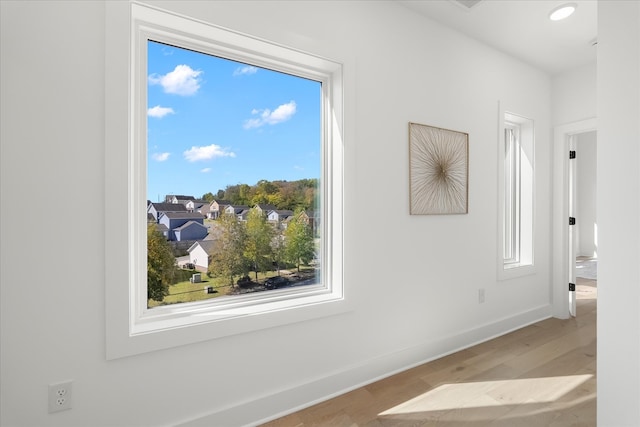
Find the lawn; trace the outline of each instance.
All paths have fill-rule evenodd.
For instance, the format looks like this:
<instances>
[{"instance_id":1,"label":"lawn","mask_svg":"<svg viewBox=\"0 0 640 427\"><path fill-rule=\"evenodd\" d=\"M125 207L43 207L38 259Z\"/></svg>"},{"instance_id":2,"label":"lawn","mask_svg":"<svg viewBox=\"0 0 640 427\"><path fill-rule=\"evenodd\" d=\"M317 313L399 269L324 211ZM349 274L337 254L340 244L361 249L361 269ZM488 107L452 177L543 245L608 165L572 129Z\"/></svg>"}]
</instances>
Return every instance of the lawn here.
<instances>
[{"instance_id":1,"label":"lawn","mask_svg":"<svg viewBox=\"0 0 640 427\"><path fill-rule=\"evenodd\" d=\"M148 305L149 308L162 305L196 301L214 298L228 294L229 287L225 280L221 278L210 278L204 273L201 274L202 281L199 283L190 283L189 278L194 273L198 272L194 270L181 270L185 273L185 280L180 281L175 284L170 286L169 291L169 295L161 302L149 300ZM215 292L210 294L204 291L207 286L213 287Z\"/></svg>"},{"instance_id":2,"label":"lawn","mask_svg":"<svg viewBox=\"0 0 640 427\"><path fill-rule=\"evenodd\" d=\"M183 279L170 286L169 291L169 295L161 302L148 300L148 308L164 305L204 300L236 293L243 293L250 290L245 289L240 292L238 288L231 289L226 278L217 277L213 278L208 277L205 273L201 273L201 283L191 283L189 279L193 273L198 273L194 270L178 270ZM258 272L258 279L257 283L263 283L266 279L277 275L276 271L270 271L265 274ZM310 273L313 276L313 268L305 267L301 267L301 277L308 277ZM205 287L212 286L215 292L210 294L205 291ZM250 272L249 276L254 283L256 281L255 272ZM283 275L290 271L282 270ZM264 290L261 287L257 290Z\"/></svg>"}]
</instances>

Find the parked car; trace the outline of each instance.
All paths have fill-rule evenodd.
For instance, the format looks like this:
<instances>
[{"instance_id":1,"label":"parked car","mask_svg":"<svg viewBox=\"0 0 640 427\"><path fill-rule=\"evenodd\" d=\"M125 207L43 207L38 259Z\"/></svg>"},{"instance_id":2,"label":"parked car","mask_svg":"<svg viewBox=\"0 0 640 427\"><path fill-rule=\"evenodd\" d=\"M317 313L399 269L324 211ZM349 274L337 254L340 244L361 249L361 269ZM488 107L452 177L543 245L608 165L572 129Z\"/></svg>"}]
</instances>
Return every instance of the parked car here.
<instances>
[{"instance_id":1,"label":"parked car","mask_svg":"<svg viewBox=\"0 0 640 427\"><path fill-rule=\"evenodd\" d=\"M281 287L287 286L290 282L286 277L278 276L274 277L272 277L266 280L264 284L265 288L268 289L275 289Z\"/></svg>"},{"instance_id":2,"label":"parked car","mask_svg":"<svg viewBox=\"0 0 640 427\"><path fill-rule=\"evenodd\" d=\"M247 275L240 277L237 281L237 285L241 287L249 287L253 283L248 275Z\"/></svg>"}]
</instances>

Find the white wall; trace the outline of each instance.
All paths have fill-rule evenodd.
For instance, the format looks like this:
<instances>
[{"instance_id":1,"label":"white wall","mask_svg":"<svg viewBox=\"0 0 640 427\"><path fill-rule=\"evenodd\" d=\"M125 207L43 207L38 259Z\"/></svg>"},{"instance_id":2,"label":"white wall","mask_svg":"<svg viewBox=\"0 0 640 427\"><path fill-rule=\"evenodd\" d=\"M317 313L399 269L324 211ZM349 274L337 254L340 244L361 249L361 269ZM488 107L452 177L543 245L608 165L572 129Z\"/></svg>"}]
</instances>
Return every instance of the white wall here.
<instances>
[{"instance_id":1,"label":"white wall","mask_svg":"<svg viewBox=\"0 0 640 427\"><path fill-rule=\"evenodd\" d=\"M597 199L597 131L592 131L576 135L576 149L577 153L575 161L576 167L576 212L577 247L577 256L582 256L593 257L597 256L597 209L596 205Z\"/></svg>"},{"instance_id":2,"label":"white wall","mask_svg":"<svg viewBox=\"0 0 640 427\"><path fill-rule=\"evenodd\" d=\"M595 62L584 66L552 76L552 125L556 126L575 122L596 117L597 111L597 67Z\"/></svg>"},{"instance_id":3,"label":"white wall","mask_svg":"<svg viewBox=\"0 0 640 427\"><path fill-rule=\"evenodd\" d=\"M173 425L190 420L209 425L234 425L254 422L505 331L550 314L551 82L547 75L419 16L392 2L159 2L164 8L343 62L345 73L345 290L355 302L352 313L111 361L105 361L104 250L102 239L106 212L119 207L104 206L104 77L110 66L104 62L105 18L103 2L1 2L2 155L1 160L2 237L1 242L1 424L8 426L96 426ZM511 111L532 118L536 127L536 274L502 282L496 281L498 100ZM409 216L407 124L409 120L470 133L469 214L452 216ZM47 415L46 384L65 379L74 379L74 409L53 415ZM22 265L20 255L34 246L43 252L35 271ZM17 210L13 204L26 198L46 210ZM381 215L366 215L371 203L389 209ZM70 201L82 201L82 215L73 214ZM486 290L486 303L478 304L479 287ZM59 221L74 218L69 224L52 223L46 211Z\"/></svg>"},{"instance_id":4,"label":"white wall","mask_svg":"<svg viewBox=\"0 0 640 427\"><path fill-rule=\"evenodd\" d=\"M640 3L624 1L600 1L598 8L598 198L599 246L598 281L598 425L603 427L640 426L640 312L640 150Z\"/></svg>"}]
</instances>

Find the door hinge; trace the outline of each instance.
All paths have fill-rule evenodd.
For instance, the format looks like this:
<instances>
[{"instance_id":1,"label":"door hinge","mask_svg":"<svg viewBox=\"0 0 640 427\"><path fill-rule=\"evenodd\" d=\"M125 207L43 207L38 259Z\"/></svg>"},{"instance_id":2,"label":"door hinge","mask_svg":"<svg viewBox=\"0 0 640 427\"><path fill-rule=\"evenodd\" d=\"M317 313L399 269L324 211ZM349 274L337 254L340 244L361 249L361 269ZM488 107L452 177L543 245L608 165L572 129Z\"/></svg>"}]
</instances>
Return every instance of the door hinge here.
<instances>
[{"instance_id":1,"label":"door hinge","mask_svg":"<svg viewBox=\"0 0 640 427\"><path fill-rule=\"evenodd\" d=\"M576 157L576 151L574 150L570 150L569 153L569 159L575 159Z\"/></svg>"},{"instance_id":2,"label":"door hinge","mask_svg":"<svg viewBox=\"0 0 640 427\"><path fill-rule=\"evenodd\" d=\"M577 286L573 283L569 283L569 291L575 291L576 289L575 287Z\"/></svg>"},{"instance_id":3,"label":"door hinge","mask_svg":"<svg viewBox=\"0 0 640 427\"><path fill-rule=\"evenodd\" d=\"M576 223L576 218L574 217L569 217L569 225L575 225Z\"/></svg>"}]
</instances>

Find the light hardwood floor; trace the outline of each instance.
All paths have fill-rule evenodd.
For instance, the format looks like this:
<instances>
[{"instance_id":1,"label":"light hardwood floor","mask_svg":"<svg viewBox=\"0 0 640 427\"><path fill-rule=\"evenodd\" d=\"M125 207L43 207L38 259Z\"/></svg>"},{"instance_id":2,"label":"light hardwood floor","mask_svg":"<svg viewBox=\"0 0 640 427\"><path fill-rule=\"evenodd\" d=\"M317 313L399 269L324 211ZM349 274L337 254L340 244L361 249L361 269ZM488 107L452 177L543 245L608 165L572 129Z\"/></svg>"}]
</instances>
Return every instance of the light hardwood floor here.
<instances>
[{"instance_id":1,"label":"light hardwood floor","mask_svg":"<svg viewBox=\"0 0 640 427\"><path fill-rule=\"evenodd\" d=\"M497 338L371 384L263 425L267 427L350 426L413 426L474 427L489 426L564 427L568 426L583 427L596 425L596 308L597 294L596 281L577 278L577 317L569 320L548 319Z\"/></svg>"}]
</instances>

